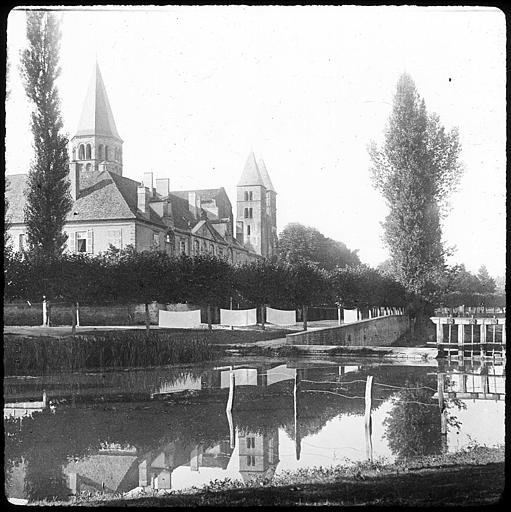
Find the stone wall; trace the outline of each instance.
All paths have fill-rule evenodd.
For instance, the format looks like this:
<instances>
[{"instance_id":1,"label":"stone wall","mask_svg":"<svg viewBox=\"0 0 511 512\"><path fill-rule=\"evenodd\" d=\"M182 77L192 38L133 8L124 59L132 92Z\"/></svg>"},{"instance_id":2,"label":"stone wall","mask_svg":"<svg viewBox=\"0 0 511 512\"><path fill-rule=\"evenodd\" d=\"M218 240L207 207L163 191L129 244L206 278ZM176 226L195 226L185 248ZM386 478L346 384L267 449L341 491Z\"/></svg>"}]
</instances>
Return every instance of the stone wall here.
<instances>
[{"instance_id":1,"label":"stone wall","mask_svg":"<svg viewBox=\"0 0 511 512\"><path fill-rule=\"evenodd\" d=\"M295 345L329 345L352 346L388 346L392 344L409 331L409 317L404 315L393 315L372 319L364 320L340 326L317 329L286 335L287 343Z\"/></svg>"}]
</instances>

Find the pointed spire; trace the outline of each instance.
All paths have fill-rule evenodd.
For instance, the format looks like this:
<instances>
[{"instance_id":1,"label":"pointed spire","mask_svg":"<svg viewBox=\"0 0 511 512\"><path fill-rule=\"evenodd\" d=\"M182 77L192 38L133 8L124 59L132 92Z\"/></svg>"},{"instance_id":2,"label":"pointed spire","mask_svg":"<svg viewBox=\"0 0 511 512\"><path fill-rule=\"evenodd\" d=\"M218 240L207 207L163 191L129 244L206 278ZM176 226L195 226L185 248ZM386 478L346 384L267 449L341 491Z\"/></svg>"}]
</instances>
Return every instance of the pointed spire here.
<instances>
[{"instance_id":1,"label":"pointed spire","mask_svg":"<svg viewBox=\"0 0 511 512\"><path fill-rule=\"evenodd\" d=\"M264 185L266 189L275 193L276 193L264 162L262 159L257 159L257 163Z\"/></svg>"},{"instance_id":2,"label":"pointed spire","mask_svg":"<svg viewBox=\"0 0 511 512\"><path fill-rule=\"evenodd\" d=\"M83 106L82 112L78 126L76 136L86 136L95 135L113 137L121 140L117 130L112 112L97 60L96 62L93 71Z\"/></svg>"},{"instance_id":3,"label":"pointed spire","mask_svg":"<svg viewBox=\"0 0 511 512\"><path fill-rule=\"evenodd\" d=\"M248 157L241 177L239 181L237 186L251 186L256 185L265 186L264 181L261 175L258 167L256 161L253 151L251 151Z\"/></svg>"}]
</instances>

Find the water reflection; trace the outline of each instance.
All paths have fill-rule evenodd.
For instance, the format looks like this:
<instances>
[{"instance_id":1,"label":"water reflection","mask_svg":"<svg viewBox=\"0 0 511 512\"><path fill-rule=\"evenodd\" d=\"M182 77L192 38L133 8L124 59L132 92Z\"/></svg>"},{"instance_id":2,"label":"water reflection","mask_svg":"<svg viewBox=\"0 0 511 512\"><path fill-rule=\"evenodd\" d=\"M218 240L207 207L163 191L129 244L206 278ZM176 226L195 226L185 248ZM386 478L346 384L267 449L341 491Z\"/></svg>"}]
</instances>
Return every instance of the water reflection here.
<instances>
[{"instance_id":1,"label":"water reflection","mask_svg":"<svg viewBox=\"0 0 511 512\"><path fill-rule=\"evenodd\" d=\"M270 479L278 471L382 457L389 460L433 454L460 449L474 442L490 445L504 443L505 367L486 364L473 366L447 365L401 366L364 363L347 365L276 361L248 361L242 365L63 375L35 378L6 378L4 387L5 469L7 493L9 497L36 499L67 496L83 493L119 493L137 489L181 489L223 478L248 480L260 478Z\"/></svg>"}]
</instances>

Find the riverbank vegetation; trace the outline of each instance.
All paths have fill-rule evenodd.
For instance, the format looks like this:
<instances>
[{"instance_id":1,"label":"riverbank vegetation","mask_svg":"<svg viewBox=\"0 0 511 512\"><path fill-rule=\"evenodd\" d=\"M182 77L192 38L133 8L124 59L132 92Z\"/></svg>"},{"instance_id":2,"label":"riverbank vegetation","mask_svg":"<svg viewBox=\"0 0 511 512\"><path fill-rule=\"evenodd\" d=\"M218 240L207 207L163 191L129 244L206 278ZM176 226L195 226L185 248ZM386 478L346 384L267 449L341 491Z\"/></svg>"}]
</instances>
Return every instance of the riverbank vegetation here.
<instances>
[{"instance_id":1,"label":"riverbank vegetation","mask_svg":"<svg viewBox=\"0 0 511 512\"><path fill-rule=\"evenodd\" d=\"M113 496L97 495L89 498L77 497L71 504L78 506L234 506L258 505L279 506L310 505L374 505L387 506L391 505L408 506L467 505L471 506L497 504L502 499L504 490L504 448L474 447L461 452L407 460L391 464L381 461L356 463L351 465L328 467L318 467L278 474L271 480L257 479L246 482L227 479L213 482L200 488L194 488L184 491L141 493L129 496ZM39 504L59 504L46 501Z\"/></svg>"},{"instance_id":2,"label":"riverbank vegetation","mask_svg":"<svg viewBox=\"0 0 511 512\"><path fill-rule=\"evenodd\" d=\"M122 368L163 365L205 361L214 358L211 341L205 336L197 332L190 334L152 332L148 335L141 331L126 331L120 332L112 331L110 332L79 335L67 338L44 336L35 337L11 335L4 335L4 375L15 375L104 368Z\"/></svg>"}]
</instances>

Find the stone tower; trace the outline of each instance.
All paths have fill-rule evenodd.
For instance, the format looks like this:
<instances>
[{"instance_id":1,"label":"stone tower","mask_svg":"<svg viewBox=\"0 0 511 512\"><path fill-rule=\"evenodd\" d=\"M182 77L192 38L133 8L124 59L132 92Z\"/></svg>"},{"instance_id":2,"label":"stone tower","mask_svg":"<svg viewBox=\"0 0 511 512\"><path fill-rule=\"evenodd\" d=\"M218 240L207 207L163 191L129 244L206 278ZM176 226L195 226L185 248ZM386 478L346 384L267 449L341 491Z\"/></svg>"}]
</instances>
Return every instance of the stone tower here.
<instances>
[{"instance_id":1,"label":"stone tower","mask_svg":"<svg viewBox=\"0 0 511 512\"><path fill-rule=\"evenodd\" d=\"M122 140L118 133L99 67L96 61L83 106L80 119L76 133L70 142L70 161L75 164L79 174L107 169L122 176Z\"/></svg>"},{"instance_id":2,"label":"stone tower","mask_svg":"<svg viewBox=\"0 0 511 512\"><path fill-rule=\"evenodd\" d=\"M270 257L274 255L276 246L276 194L263 161L259 159L259 165L252 151L248 157L241 177L237 186L237 224L241 230L240 240L253 251L265 257Z\"/></svg>"}]
</instances>

